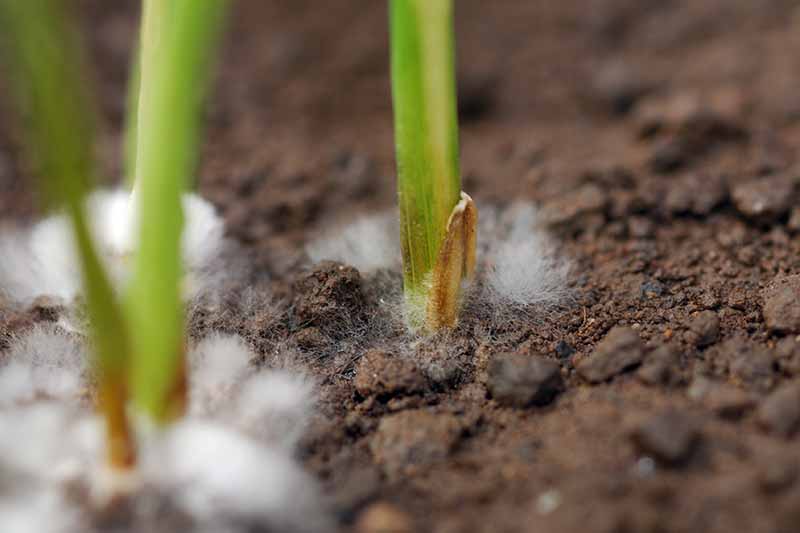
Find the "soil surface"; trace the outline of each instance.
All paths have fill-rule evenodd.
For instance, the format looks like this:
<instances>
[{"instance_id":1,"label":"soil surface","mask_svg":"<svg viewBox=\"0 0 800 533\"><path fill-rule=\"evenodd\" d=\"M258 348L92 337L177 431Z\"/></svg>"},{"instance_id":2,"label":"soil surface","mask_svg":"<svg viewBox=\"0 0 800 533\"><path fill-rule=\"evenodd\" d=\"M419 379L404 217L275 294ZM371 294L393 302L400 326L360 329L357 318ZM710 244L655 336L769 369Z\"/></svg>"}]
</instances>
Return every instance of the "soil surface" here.
<instances>
[{"instance_id":1,"label":"soil surface","mask_svg":"<svg viewBox=\"0 0 800 533\"><path fill-rule=\"evenodd\" d=\"M210 110L199 190L224 213L231 237L241 243L254 269L251 279L233 280L225 299L196 305L189 316L194 337L212 329L240 332L270 365L289 346L321 383L318 413L300 452L307 468L319 478L342 532L746 532L787 533L800 530L800 165L800 140L800 3L796 0L562 0L557 2L457 0L463 187L482 206L534 201L563 254L573 262L570 305L496 319L470 309L456 332L428 339L409 338L381 305L400 291L396 272L367 276L344 264L309 265L302 245L336 223L389 209L395 200L385 1L238 1ZM110 181L117 180L127 63L137 24L133 2L82 1L104 125L99 151ZM19 136L5 119L0 134L0 206L4 222L18 223L35 214L31 182L16 145ZM52 310L40 305L25 313L4 309L0 340L38 320L53 320ZM250 286L270 296L256 305L242 295Z\"/></svg>"}]
</instances>

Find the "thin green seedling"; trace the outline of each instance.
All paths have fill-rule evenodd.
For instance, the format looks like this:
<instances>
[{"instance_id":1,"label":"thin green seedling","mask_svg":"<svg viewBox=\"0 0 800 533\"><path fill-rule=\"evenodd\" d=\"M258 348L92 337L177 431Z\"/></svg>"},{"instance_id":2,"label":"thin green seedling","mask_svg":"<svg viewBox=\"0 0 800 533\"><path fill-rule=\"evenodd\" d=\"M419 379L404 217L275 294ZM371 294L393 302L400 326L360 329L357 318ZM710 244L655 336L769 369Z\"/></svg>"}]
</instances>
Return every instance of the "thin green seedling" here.
<instances>
[{"instance_id":1,"label":"thin green seedling","mask_svg":"<svg viewBox=\"0 0 800 533\"><path fill-rule=\"evenodd\" d=\"M27 132L26 146L41 178L42 189L53 208L63 209L70 221L81 266L87 311L90 321L90 335L94 366L97 375L99 407L105 417L108 461L115 468L128 468L134 463L135 451L126 413L127 367L130 360L129 336L122 310L94 246L84 208L85 197L95 174L93 151L93 115L81 74L86 71L73 29L66 23L67 15L60 0L0 0L0 21L5 29L10 62L15 71L14 81Z\"/></svg>"},{"instance_id":2,"label":"thin green seedling","mask_svg":"<svg viewBox=\"0 0 800 533\"><path fill-rule=\"evenodd\" d=\"M139 111L139 87L141 82L140 73L140 63L139 52L140 46L137 46L132 57L132 63L129 70L129 75L126 98L126 108L123 152L124 174L127 185L132 188L136 174L137 140L137 115Z\"/></svg>"},{"instance_id":3,"label":"thin green seedling","mask_svg":"<svg viewBox=\"0 0 800 533\"><path fill-rule=\"evenodd\" d=\"M135 405L157 421L166 421L180 414L185 391L183 331L184 323L181 293L181 236L183 225L182 195L188 187L197 167L201 122L201 105L206 96L212 53L222 25L227 2L222 0L144 0L139 65L138 111L136 115L136 150L133 200L138 212L138 247L133 262L133 274L126 300L133 336L133 393Z\"/></svg>"},{"instance_id":4,"label":"thin green seedling","mask_svg":"<svg viewBox=\"0 0 800 533\"><path fill-rule=\"evenodd\" d=\"M452 0L390 0L391 70L404 283L409 321L413 327L431 330L453 326L456 320L461 281L471 275L474 268L476 210L470 198L462 192L459 165L457 106L455 92L455 54Z\"/></svg>"}]
</instances>

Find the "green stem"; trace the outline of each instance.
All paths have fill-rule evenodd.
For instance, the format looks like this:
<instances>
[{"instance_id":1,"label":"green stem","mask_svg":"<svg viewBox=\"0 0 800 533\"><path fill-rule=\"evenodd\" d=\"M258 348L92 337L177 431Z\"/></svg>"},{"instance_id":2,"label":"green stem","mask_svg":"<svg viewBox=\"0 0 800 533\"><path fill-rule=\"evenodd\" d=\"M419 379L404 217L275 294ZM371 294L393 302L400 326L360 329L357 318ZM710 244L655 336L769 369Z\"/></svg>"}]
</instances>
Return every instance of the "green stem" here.
<instances>
[{"instance_id":1,"label":"green stem","mask_svg":"<svg viewBox=\"0 0 800 533\"><path fill-rule=\"evenodd\" d=\"M136 172L137 142L138 131L137 124L138 122L137 117L139 106L140 64L140 53L138 47L134 53L130 70L127 91L126 111L123 154L124 158L124 178L127 185L132 188L135 180Z\"/></svg>"},{"instance_id":2,"label":"green stem","mask_svg":"<svg viewBox=\"0 0 800 533\"><path fill-rule=\"evenodd\" d=\"M459 200L461 188L458 148L458 133L455 85L453 14L453 0L391 0L390 9L392 87L401 228L401 241L404 269L404 285L407 296L425 298L431 270L434 266L445 234L448 218Z\"/></svg>"},{"instance_id":3,"label":"green stem","mask_svg":"<svg viewBox=\"0 0 800 533\"><path fill-rule=\"evenodd\" d=\"M134 354L133 391L136 404L156 420L165 421L170 413L169 398L182 365L183 349L183 314L180 286L182 276L181 243L183 216L181 197L196 169L202 104L208 79L209 61L219 30L227 2L220 0L145 0L143 9L136 163L135 200L139 208L139 247L134 262L134 271L127 302L132 324Z\"/></svg>"},{"instance_id":4,"label":"green stem","mask_svg":"<svg viewBox=\"0 0 800 533\"><path fill-rule=\"evenodd\" d=\"M27 145L42 177L42 185L52 203L64 207L71 223L81 267L87 309L90 320L90 333L93 356L100 389L100 409L105 415L109 462L116 467L128 467L133 463L134 449L125 412L127 383L125 373L129 360L128 336L121 308L92 241L84 209L85 197L95 171L92 153L93 114L81 73L85 67L76 36L66 22L66 12L61 0L0 0L0 20L8 38L12 61L16 71L14 80L26 121Z\"/></svg>"}]
</instances>

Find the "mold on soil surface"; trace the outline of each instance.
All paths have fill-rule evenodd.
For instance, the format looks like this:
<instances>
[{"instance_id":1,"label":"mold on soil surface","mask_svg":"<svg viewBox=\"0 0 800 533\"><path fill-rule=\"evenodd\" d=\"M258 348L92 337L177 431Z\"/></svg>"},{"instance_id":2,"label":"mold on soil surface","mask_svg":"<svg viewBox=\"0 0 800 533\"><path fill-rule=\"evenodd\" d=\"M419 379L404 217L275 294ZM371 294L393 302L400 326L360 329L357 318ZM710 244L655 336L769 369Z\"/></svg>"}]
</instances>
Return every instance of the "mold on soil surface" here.
<instances>
[{"instance_id":1,"label":"mold on soil surface","mask_svg":"<svg viewBox=\"0 0 800 533\"><path fill-rule=\"evenodd\" d=\"M800 218L799 198L800 74L800 4L795 0L711 0L702 1L564 0L557 2L457 0L463 186L481 206L505 207L520 199L534 202L560 250L572 263L569 304L519 313L481 314L472 308L456 332L427 339L409 338L395 316L400 281L396 271L363 272L338 263L309 264L303 245L341 222L387 210L394 201L393 154L385 2L362 0L325 4L299 0L237 2L210 113L199 191L219 208L252 265L254 276L224 289L219 300L191 308L192 334L218 330L241 333L269 365L290 350L292 363L310 370L320 384L318 411L302 443L301 458L319 480L341 531L517 532L791 532L800 524ZM111 178L118 179L126 63L136 30L134 2L83 1L105 126L100 151ZM19 223L36 212L27 172L15 146L18 135L7 126L8 106L0 106L0 207L5 224ZM58 315L43 302L22 313L0 302L0 351L7 348L10 335Z\"/></svg>"}]
</instances>

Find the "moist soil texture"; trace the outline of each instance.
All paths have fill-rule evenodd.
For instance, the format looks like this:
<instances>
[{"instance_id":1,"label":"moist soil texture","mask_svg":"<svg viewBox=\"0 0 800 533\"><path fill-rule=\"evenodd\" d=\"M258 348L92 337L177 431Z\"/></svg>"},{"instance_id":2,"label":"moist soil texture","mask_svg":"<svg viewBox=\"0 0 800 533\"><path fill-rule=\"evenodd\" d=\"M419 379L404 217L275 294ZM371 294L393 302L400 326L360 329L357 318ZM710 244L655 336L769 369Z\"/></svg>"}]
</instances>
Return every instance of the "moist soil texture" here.
<instances>
[{"instance_id":1,"label":"moist soil texture","mask_svg":"<svg viewBox=\"0 0 800 533\"><path fill-rule=\"evenodd\" d=\"M319 382L317 413L299 451L306 468L319 479L340 532L546 532L555 533L766 532L800 531L800 165L797 149L800 144L800 3L796 0L596 0L457 2L459 102L464 189L482 206L505 207L521 199L535 204L561 255L573 263L565 304L489 315L469 303L457 330L428 338L409 337L384 302L400 298L398 272L363 273L344 263L311 264L303 245L341 222L391 209L395 198L386 2L244 1L236 2L209 111L198 191L216 205L252 268L246 279L229 279L220 298L193 303L188 318L194 339L214 329L238 333L252 343L265 364L298 365ZM127 66L138 25L135 2L80 1L102 118L98 151L109 183L119 180ZM37 216L37 201L6 98L0 135L0 204L3 225L21 224ZM0 302L0 350L11 335L60 313L45 300L22 312ZM278 354L300 354L288 363Z\"/></svg>"}]
</instances>

